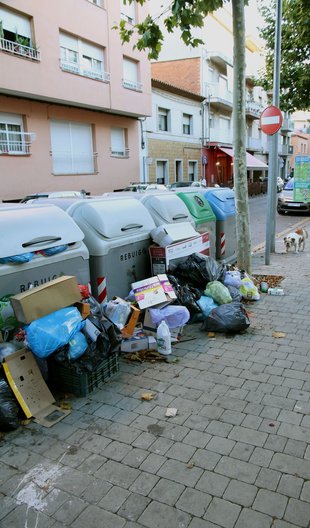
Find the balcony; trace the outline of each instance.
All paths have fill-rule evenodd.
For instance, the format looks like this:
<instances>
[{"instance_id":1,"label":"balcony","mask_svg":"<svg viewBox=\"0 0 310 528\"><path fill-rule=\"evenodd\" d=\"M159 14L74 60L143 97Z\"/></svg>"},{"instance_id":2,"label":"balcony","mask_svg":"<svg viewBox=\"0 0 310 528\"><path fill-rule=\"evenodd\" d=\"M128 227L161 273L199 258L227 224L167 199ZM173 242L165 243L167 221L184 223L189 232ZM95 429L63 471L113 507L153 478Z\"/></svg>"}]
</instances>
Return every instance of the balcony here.
<instances>
[{"instance_id":1,"label":"balcony","mask_svg":"<svg viewBox=\"0 0 310 528\"><path fill-rule=\"evenodd\" d=\"M129 148L125 148L121 150L115 150L111 148L110 151L110 153L111 157L122 158L129 158Z\"/></svg>"},{"instance_id":2,"label":"balcony","mask_svg":"<svg viewBox=\"0 0 310 528\"><path fill-rule=\"evenodd\" d=\"M288 156L293 154L293 146L288 144L283 144L279 146L279 154L284 156Z\"/></svg>"},{"instance_id":3,"label":"balcony","mask_svg":"<svg viewBox=\"0 0 310 528\"><path fill-rule=\"evenodd\" d=\"M141 92L143 87L142 83L135 81L124 79L123 78L122 83L123 87L134 91L138 91Z\"/></svg>"},{"instance_id":4,"label":"balcony","mask_svg":"<svg viewBox=\"0 0 310 528\"><path fill-rule=\"evenodd\" d=\"M226 67L228 65L232 67L233 63L232 59L228 57L221 52L217 51L209 51L207 55L208 59L219 66L224 67L222 66Z\"/></svg>"},{"instance_id":5,"label":"balcony","mask_svg":"<svg viewBox=\"0 0 310 528\"><path fill-rule=\"evenodd\" d=\"M212 128L211 126L209 133L210 137L209 141L212 142L220 143L225 144L232 144L232 139L233 141L232 135L232 131L218 128Z\"/></svg>"},{"instance_id":6,"label":"balcony","mask_svg":"<svg viewBox=\"0 0 310 528\"><path fill-rule=\"evenodd\" d=\"M295 127L294 126L294 122L290 119L284 116L283 121L281 128L281 132L293 132Z\"/></svg>"},{"instance_id":7,"label":"balcony","mask_svg":"<svg viewBox=\"0 0 310 528\"><path fill-rule=\"evenodd\" d=\"M8 132L0 131L0 155L13 155L17 156L30 154L30 147L34 138L35 138L35 133Z\"/></svg>"},{"instance_id":8,"label":"balcony","mask_svg":"<svg viewBox=\"0 0 310 528\"><path fill-rule=\"evenodd\" d=\"M260 116L263 110L263 108L261 104L255 101L247 101L245 107L246 115L255 119L261 118L260 117Z\"/></svg>"},{"instance_id":9,"label":"balcony","mask_svg":"<svg viewBox=\"0 0 310 528\"><path fill-rule=\"evenodd\" d=\"M0 50L18 56L35 61L41 61L40 53L37 49L33 47L29 47L3 38L0 38Z\"/></svg>"},{"instance_id":10,"label":"balcony","mask_svg":"<svg viewBox=\"0 0 310 528\"><path fill-rule=\"evenodd\" d=\"M50 154L52 158L53 168L52 172L54 175L75 174L94 174L98 173L97 160L98 153L96 152L89 154L78 154L70 152L51 151Z\"/></svg>"},{"instance_id":11,"label":"balcony","mask_svg":"<svg viewBox=\"0 0 310 528\"><path fill-rule=\"evenodd\" d=\"M228 90L224 87L219 85L219 83L206 83L206 93L209 98L211 104L217 107L221 110L227 111L228 110L232 111L233 103L233 96L232 92Z\"/></svg>"},{"instance_id":12,"label":"balcony","mask_svg":"<svg viewBox=\"0 0 310 528\"><path fill-rule=\"evenodd\" d=\"M261 151L263 146L262 141L260 138L248 137L247 140L247 144L246 148L250 150L257 151Z\"/></svg>"},{"instance_id":13,"label":"balcony","mask_svg":"<svg viewBox=\"0 0 310 528\"><path fill-rule=\"evenodd\" d=\"M60 68L64 71L78 75L108 83L110 82L110 73L106 72L101 72L93 70L87 70L83 68L77 63L66 61L60 59Z\"/></svg>"}]
</instances>

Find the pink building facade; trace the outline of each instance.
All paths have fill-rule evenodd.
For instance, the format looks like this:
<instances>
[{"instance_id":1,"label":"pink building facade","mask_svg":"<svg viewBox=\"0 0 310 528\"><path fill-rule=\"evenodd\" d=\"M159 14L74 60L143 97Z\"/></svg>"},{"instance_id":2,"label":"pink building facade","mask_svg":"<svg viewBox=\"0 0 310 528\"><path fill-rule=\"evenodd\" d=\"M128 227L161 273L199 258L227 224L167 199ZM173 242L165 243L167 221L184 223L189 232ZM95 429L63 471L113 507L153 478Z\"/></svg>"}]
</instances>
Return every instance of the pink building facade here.
<instances>
[{"instance_id":1,"label":"pink building facade","mask_svg":"<svg viewBox=\"0 0 310 528\"><path fill-rule=\"evenodd\" d=\"M133 49L132 43L122 46L118 31L111 28L123 18L129 23L145 19L146 13L145 8L135 4L123 6L122 0L57 0L48 4L34 0L14 0L0 4L0 200L17 199L36 192L83 189L95 195L125 186L131 181L139 180L140 125L139 118L151 115L151 83L150 66L146 54Z\"/></svg>"}]
</instances>

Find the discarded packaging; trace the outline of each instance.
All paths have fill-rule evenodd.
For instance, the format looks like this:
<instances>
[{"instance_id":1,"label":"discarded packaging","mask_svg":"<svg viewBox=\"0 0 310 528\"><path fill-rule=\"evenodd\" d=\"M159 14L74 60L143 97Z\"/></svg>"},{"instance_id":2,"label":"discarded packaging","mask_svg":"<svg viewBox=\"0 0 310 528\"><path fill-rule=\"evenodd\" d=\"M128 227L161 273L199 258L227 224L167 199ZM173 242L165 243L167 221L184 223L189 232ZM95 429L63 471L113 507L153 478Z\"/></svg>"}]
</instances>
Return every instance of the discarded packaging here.
<instances>
[{"instance_id":1,"label":"discarded packaging","mask_svg":"<svg viewBox=\"0 0 310 528\"><path fill-rule=\"evenodd\" d=\"M176 408L167 408L165 415L167 417L175 417L177 415L178 409Z\"/></svg>"},{"instance_id":2,"label":"discarded packaging","mask_svg":"<svg viewBox=\"0 0 310 528\"><path fill-rule=\"evenodd\" d=\"M268 288L268 295L272 295L277 296L284 295L284 290L281 288L277 288L277 287L275 288Z\"/></svg>"}]
</instances>

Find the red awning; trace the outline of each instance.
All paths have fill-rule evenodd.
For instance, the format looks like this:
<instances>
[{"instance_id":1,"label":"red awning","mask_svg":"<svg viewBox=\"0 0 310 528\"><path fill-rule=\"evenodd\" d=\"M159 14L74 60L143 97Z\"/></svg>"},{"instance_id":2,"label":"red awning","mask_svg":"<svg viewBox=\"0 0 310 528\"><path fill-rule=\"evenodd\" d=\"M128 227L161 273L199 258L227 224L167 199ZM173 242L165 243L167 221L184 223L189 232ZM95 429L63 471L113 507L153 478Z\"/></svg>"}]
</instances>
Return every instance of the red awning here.
<instances>
[{"instance_id":1,"label":"red awning","mask_svg":"<svg viewBox=\"0 0 310 528\"><path fill-rule=\"evenodd\" d=\"M246 153L246 157L247 169L257 170L268 169L268 165L267 165L262 161L254 156L247 152ZM233 150L234 149L226 147L228 148L221 147L219 149L228 155L233 158Z\"/></svg>"}]
</instances>

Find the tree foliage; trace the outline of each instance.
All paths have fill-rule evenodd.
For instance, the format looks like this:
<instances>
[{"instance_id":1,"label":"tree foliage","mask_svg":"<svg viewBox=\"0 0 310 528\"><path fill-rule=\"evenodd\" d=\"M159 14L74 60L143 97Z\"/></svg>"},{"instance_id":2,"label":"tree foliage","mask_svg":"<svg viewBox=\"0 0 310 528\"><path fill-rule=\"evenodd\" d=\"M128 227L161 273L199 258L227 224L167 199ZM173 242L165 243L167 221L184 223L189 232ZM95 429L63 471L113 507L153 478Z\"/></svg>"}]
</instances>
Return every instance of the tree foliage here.
<instances>
[{"instance_id":1,"label":"tree foliage","mask_svg":"<svg viewBox=\"0 0 310 528\"><path fill-rule=\"evenodd\" d=\"M280 106L284 111L307 110L310 108L310 46L309 29L310 25L309 4L309 0L283 0L282 7L282 25L280 79ZM259 10L265 22L264 26L260 31L261 38L265 41L266 53L266 69L260 73L260 77L257 82L267 90L272 89L273 83L275 28L276 0L260 0Z\"/></svg>"}]
</instances>

